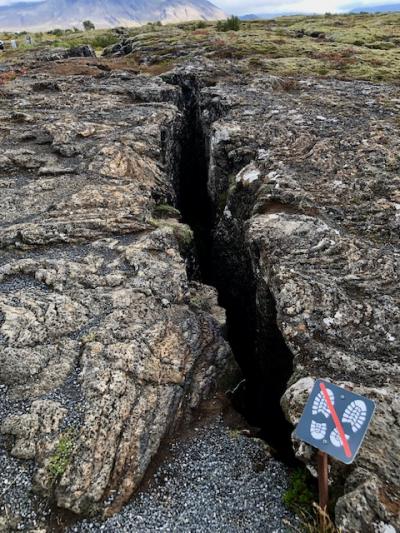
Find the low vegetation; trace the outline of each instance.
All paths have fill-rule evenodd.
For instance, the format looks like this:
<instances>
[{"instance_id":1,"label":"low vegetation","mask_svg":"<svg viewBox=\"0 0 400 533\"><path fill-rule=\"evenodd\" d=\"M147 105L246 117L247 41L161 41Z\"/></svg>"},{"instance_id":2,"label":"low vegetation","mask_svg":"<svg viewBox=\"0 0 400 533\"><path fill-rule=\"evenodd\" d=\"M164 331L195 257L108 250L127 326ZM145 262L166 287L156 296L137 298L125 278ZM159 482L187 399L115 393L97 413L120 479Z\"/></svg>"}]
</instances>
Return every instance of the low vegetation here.
<instances>
[{"instance_id":1,"label":"low vegetation","mask_svg":"<svg viewBox=\"0 0 400 533\"><path fill-rule=\"evenodd\" d=\"M157 74L168 70L178 63L200 55L213 58L234 60L244 71L260 71L279 76L302 77L306 76L329 77L344 79L359 79L376 82L382 81L398 83L400 79L400 13L362 14L307 16L289 16L263 21L239 21L236 16L217 23L201 21L169 25L151 23L140 27L110 30L98 30L91 28L84 32L76 28L67 30L55 29L51 32L32 34L33 44L26 44L26 31L19 34L0 34L0 40L16 39L20 47L17 51L8 50L2 54L6 57L49 46L68 47L90 44L100 54L104 48L118 42L122 33L126 38L133 37L138 43L135 53L119 60L125 67L130 66L141 71Z\"/></svg>"},{"instance_id":2,"label":"low vegetation","mask_svg":"<svg viewBox=\"0 0 400 533\"><path fill-rule=\"evenodd\" d=\"M290 478L290 485L284 496L283 500L287 507L295 512L311 512L313 508L313 504L316 500L318 495L315 486L315 482L309 472L304 468L299 467L292 472Z\"/></svg>"},{"instance_id":3,"label":"low vegetation","mask_svg":"<svg viewBox=\"0 0 400 533\"><path fill-rule=\"evenodd\" d=\"M290 478L290 483L289 487L283 496L283 500L286 506L295 513L298 518L299 528L294 532L299 533L344 533L337 529L333 521L328 513L332 510L330 505L328 512L320 508L317 503L318 499L318 494L316 481L311 475L305 467L300 467L292 471Z\"/></svg>"},{"instance_id":4,"label":"low vegetation","mask_svg":"<svg viewBox=\"0 0 400 533\"><path fill-rule=\"evenodd\" d=\"M75 446L76 434L75 429L69 429L61 436L59 441L56 446L55 450L49 461L48 468L51 476L55 482L60 479L66 470L70 462L73 452Z\"/></svg>"},{"instance_id":5,"label":"low vegetation","mask_svg":"<svg viewBox=\"0 0 400 533\"><path fill-rule=\"evenodd\" d=\"M217 31L227 32L228 31L239 31L241 23L239 18L235 16L231 16L225 21L218 21L216 28Z\"/></svg>"},{"instance_id":6,"label":"low vegetation","mask_svg":"<svg viewBox=\"0 0 400 533\"><path fill-rule=\"evenodd\" d=\"M328 514L315 503L311 512L304 512L300 511L297 515L298 519L298 527L295 527L291 522L290 526L290 530L293 533L345 533L342 529L338 529Z\"/></svg>"}]
</instances>

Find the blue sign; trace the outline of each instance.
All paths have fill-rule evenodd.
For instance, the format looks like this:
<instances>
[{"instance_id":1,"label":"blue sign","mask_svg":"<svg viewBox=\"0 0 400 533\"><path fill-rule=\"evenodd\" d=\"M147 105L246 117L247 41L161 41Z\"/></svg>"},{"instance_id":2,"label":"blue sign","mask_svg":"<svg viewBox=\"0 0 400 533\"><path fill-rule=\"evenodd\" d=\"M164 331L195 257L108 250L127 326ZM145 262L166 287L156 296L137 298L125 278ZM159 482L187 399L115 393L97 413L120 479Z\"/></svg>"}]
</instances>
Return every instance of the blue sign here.
<instances>
[{"instance_id":1,"label":"blue sign","mask_svg":"<svg viewBox=\"0 0 400 533\"><path fill-rule=\"evenodd\" d=\"M371 400L318 378L315 383L300 420L294 434L297 438L347 464L352 463L363 441L375 409L375 403Z\"/></svg>"}]
</instances>

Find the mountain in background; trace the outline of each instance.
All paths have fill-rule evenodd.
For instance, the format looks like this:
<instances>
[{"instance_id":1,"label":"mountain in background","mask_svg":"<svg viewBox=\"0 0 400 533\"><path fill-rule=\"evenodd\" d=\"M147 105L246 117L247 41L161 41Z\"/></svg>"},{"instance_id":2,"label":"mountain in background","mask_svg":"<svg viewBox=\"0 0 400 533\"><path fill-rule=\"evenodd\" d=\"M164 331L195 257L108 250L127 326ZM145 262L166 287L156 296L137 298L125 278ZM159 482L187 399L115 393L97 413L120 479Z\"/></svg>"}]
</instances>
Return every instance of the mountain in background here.
<instances>
[{"instance_id":1,"label":"mountain in background","mask_svg":"<svg viewBox=\"0 0 400 533\"><path fill-rule=\"evenodd\" d=\"M284 13L280 12L275 12L273 13L267 13L251 14L241 15L239 18L244 21L259 20L265 20L270 19L281 16L289 16L302 15L302 13L296 12L288 12Z\"/></svg>"},{"instance_id":2,"label":"mountain in background","mask_svg":"<svg viewBox=\"0 0 400 533\"><path fill-rule=\"evenodd\" d=\"M226 18L225 13L207 0L44 0L39 2L23 2L0 7L0 30L10 31L19 31L24 30L37 31L61 28L81 27L83 21L89 19L99 28L123 26L136 26L147 22L160 21L166 23L193 20L217 20Z\"/></svg>"}]
</instances>

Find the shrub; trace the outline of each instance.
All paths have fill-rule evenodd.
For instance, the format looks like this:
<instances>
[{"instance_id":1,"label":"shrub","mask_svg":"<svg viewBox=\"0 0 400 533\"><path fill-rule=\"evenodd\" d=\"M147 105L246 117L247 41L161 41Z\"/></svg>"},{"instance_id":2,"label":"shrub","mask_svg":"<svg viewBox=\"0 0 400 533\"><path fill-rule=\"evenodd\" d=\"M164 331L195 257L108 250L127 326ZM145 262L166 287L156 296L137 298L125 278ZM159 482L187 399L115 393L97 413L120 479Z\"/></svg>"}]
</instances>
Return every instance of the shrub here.
<instances>
[{"instance_id":1,"label":"shrub","mask_svg":"<svg viewBox=\"0 0 400 533\"><path fill-rule=\"evenodd\" d=\"M46 32L51 35L60 36L64 35L64 30L60 29L61 28L57 28Z\"/></svg>"},{"instance_id":2,"label":"shrub","mask_svg":"<svg viewBox=\"0 0 400 533\"><path fill-rule=\"evenodd\" d=\"M91 41L91 45L95 48L105 48L114 44L118 42L119 40L118 36L114 34L102 34L104 35L99 35L97 36Z\"/></svg>"},{"instance_id":3,"label":"shrub","mask_svg":"<svg viewBox=\"0 0 400 533\"><path fill-rule=\"evenodd\" d=\"M95 30L95 26L90 20L86 20L82 23L85 31L88 31Z\"/></svg>"},{"instance_id":4,"label":"shrub","mask_svg":"<svg viewBox=\"0 0 400 533\"><path fill-rule=\"evenodd\" d=\"M202 21L198 21L196 25L196 29L203 29L207 28L207 25L205 21L201 20Z\"/></svg>"},{"instance_id":5,"label":"shrub","mask_svg":"<svg viewBox=\"0 0 400 533\"><path fill-rule=\"evenodd\" d=\"M239 18L235 16L230 16L227 20L223 21L218 21L217 26L217 31L224 31L222 32L231 31L239 31L241 23Z\"/></svg>"}]
</instances>

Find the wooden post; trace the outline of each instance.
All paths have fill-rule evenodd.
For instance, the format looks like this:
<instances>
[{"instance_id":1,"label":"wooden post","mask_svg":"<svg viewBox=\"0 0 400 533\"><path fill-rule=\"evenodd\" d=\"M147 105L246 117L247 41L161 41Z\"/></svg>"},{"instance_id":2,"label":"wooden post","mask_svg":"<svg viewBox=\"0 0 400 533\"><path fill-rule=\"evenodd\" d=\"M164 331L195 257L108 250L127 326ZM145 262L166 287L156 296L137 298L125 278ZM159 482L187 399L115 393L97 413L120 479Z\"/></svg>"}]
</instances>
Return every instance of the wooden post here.
<instances>
[{"instance_id":1,"label":"wooden post","mask_svg":"<svg viewBox=\"0 0 400 533\"><path fill-rule=\"evenodd\" d=\"M318 474L319 496L319 505L321 509L321 514L320 518L321 522L321 530L324 531L325 525L329 494L328 483L328 458L327 454L321 451L318 451L317 458Z\"/></svg>"}]
</instances>

